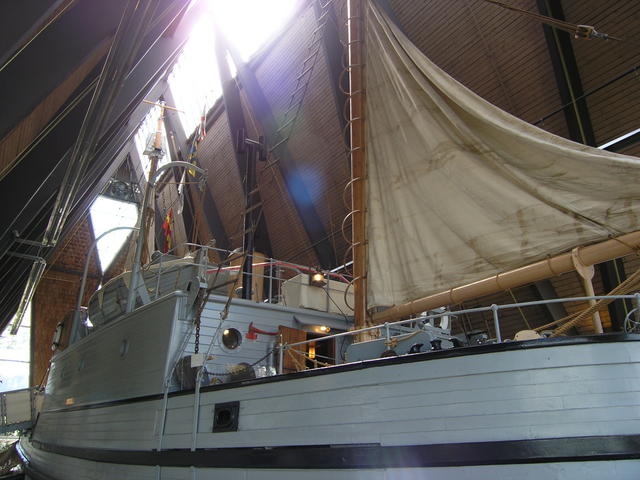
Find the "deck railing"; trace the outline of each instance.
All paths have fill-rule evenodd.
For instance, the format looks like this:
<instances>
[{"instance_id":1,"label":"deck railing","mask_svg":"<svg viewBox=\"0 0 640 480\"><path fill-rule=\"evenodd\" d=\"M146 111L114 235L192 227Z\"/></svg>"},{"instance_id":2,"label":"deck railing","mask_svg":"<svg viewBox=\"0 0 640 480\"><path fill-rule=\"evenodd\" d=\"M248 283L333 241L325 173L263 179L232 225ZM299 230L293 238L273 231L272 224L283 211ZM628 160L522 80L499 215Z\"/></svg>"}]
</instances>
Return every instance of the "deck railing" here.
<instances>
[{"instance_id":1,"label":"deck railing","mask_svg":"<svg viewBox=\"0 0 640 480\"><path fill-rule=\"evenodd\" d=\"M318 272L322 273L327 279L349 284L351 280L350 275L339 273L339 269L321 271L317 268L264 256L260 254L255 254L255 258L252 264L254 269L252 276L261 279L265 282L265 289L264 294L253 299L257 302L278 303L282 300L282 284L298 274L312 274ZM193 266L204 269L207 274L214 275L218 272L230 273L239 277L242 272L242 262L245 258L243 253L195 243L185 243L180 246L207 252L212 251L220 260L216 262L208 261L208 255L202 255L203 260L199 262L194 259ZM148 285L160 284L160 277L169 268L164 266L171 260L175 260L174 253L178 247L173 249L162 254L154 260L153 264L156 268L154 280L150 281ZM259 267L263 268L265 273L258 273L255 269ZM323 287L327 291L331 288L329 283ZM235 287L241 286L240 281ZM351 312L342 312L349 315Z\"/></svg>"},{"instance_id":2,"label":"deck railing","mask_svg":"<svg viewBox=\"0 0 640 480\"><path fill-rule=\"evenodd\" d=\"M629 300L633 301L634 307L626 316L624 323L624 330L628 333L640 333L640 293L629 295L587 296L543 300L499 305L495 304L488 306L471 308L452 311L444 311L414 318L385 323L361 329L344 332L298 342L281 344L277 346L279 358L278 367L278 374L283 374L284 356L289 349L298 353L302 353L294 348L346 337L354 337L369 333L374 338L384 338L387 343L391 342L393 336L391 332L394 328L418 324L426 324L435 325L436 321L446 317L454 319L459 316L475 313L491 312L496 336L488 341L492 343L503 343L500 322L500 312L509 309L521 309L529 307L558 303L585 302L592 300Z\"/></svg>"}]
</instances>

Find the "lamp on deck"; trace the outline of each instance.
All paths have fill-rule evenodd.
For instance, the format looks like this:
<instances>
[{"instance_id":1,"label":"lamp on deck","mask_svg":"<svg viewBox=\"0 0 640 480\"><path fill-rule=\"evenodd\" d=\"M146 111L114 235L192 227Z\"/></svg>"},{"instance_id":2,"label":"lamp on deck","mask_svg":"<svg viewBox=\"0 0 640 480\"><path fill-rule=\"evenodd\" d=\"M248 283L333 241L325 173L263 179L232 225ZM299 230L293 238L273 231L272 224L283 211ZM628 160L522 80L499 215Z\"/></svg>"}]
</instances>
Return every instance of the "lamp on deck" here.
<instances>
[{"instance_id":1,"label":"lamp on deck","mask_svg":"<svg viewBox=\"0 0 640 480\"><path fill-rule=\"evenodd\" d=\"M326 278L324 274L319 269L309 274L309 284L313 286L322 287L326 285Z\"/></svg>"}]
</instances>

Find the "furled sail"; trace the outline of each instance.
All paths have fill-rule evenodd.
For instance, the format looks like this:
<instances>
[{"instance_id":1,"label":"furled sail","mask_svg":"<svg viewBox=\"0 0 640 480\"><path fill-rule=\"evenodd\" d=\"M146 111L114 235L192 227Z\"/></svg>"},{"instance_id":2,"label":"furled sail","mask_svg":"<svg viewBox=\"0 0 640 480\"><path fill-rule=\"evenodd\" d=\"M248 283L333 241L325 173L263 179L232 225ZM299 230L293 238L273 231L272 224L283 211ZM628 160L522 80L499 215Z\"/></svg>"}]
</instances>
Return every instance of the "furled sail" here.
<instances>
[{"instance_id":1,"label":"furled sail","mask_svg":"<svg viewBox=\"0 0 640 480\"><path fill-rule=\"evenodd\" d=\"M396 305L439 291L478 280L609 236L638 230L640 226L640 159L586 147L543 131L495 107L454 80L425 57L371 1L366 20L367 211L368 257L368 306Z\"/></svg>"}]
</instances>

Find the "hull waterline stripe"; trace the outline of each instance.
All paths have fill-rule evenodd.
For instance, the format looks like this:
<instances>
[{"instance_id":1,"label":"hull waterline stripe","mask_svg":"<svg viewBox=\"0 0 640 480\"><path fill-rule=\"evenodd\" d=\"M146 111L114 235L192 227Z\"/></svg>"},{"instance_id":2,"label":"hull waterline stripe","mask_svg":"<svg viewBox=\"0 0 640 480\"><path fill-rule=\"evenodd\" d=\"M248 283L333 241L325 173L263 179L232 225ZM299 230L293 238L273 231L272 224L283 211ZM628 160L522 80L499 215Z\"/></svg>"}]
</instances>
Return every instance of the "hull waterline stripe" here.
<instances>
[{"instance_id":1,"label":"hull waterline stripe","mask_svg":"<svg viewBox=\"0 0 640 480\"><path fill-rule=\"evenodd\" d=\"M34 447L47 452L98 462L146 466L218 468L267 469L360 469L445 467L587 461L640 459L640 435L614 436L571 437L523 440L399 446L363 445L297 446L266 448L230 448L189 450L179 449L154 451L113 450L63 446L32 441Z\"/></svg>"}]
</instances>

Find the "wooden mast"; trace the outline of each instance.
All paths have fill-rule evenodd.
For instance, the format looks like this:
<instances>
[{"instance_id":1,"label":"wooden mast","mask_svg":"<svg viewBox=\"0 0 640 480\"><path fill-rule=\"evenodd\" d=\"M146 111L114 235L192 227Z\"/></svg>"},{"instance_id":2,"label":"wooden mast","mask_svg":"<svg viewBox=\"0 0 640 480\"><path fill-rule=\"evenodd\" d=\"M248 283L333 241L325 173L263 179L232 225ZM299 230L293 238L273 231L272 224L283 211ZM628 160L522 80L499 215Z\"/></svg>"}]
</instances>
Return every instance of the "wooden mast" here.
<instances>
[{"instance_id":1,"label":"wooden mast","mask_svg":"<svg viewBox=\"0 0 640 480\"><path fill-rule=\"evenodd\" d=\"M147 244L147 248L142 251L141 263L144 264L149 261L153 248L155 238L151 231L155 214L155 209L153 195L155 188L151 186L157 170L159 161L161 157L163 143L162 130L164 119L165 104L161 102L160 107L160 113L157 122L152 148L148 156L150 163L147 186L145 190L145 195L144 208L142 213L143 217L142 230L138 235L143 235Z\"/></svg>"},{"instance_id":2,"label":"wooden mast","mask_svg":"<svg viewBox=\"0 0 640 480\"><path fill-rule=\"evenodd\" d=\"M366 196L365 132L364 116L365 112L364 71L364 0L348 0L348 43L349 67L350 132L351 162L352 218L352 236L354 285L354 305L355 325L356 329L365 327L366 321L366 214L365 202Z\"/></svg>"}]
</instances>

